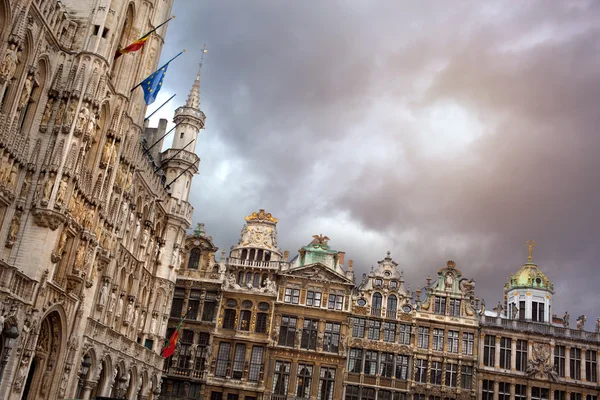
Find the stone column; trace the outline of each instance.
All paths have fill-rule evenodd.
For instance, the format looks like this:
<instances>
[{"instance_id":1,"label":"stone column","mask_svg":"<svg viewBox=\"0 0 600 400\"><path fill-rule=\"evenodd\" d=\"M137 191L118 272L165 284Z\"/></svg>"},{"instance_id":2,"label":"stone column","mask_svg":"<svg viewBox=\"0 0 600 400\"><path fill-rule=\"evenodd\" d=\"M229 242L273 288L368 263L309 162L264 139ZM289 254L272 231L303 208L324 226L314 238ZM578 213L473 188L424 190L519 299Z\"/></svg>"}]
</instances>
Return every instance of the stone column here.
<instances>
[{"instance_id":1,"label":"stone column","mask_svg":"<svg viewBox=\"0 0 600 400\"><path fill-rule=\"evenodd\" d=\"M571 376L570 369L570 347L565 346L565 379L569 380Z\"/></svg>"},{"instance_id":2,"label":"stone column","mask_svg":"<svg viewBox=\"0 0 600 400\"><path fill-rule=\"evenodd\" d=\"M510 367L512 372L516 371L516 363L517 353L516 349L517 339L513 339L512 341L511 339L511 363ZM511 391L514 386L515 385L511 385ZM513 393L513 398L514 396L514 391Z\"/></svg>"},{"instance_id":3,"label":"stone column","mask_svg":"<svg viewBox=\"0 0 600 400\"><path fill-rule=\"evenodd\" d=\"M493 399L495 400L499 400L499 383L498 381L494 381L494 390Z\"/></svg>"},{"instance_id":4,"label":"stone column","mask_svg":"<svg viewBox=\"0 0 600 400\"><path fill-rule=\"evenodd\" d=\"M89 400L90 399L91 391L95 388L98 383L99 382L94 381L86 380L83 382L83 386L81 394L81 398L85 400Z\"/></svg>"},{"instance_id":5,"label":"stone column","mask_svg":"<svg viewBox=\"0 0 600 400\"><path fill-rule=\"evenodd\" d=\"M495 353L495 360L494 367L496 368L500 368L500 344L501 338L498 336L496 336L495 339L495 349L494 347Z\"/></svg>"},{"instance_id":6,"label":"stone column","mask_svg":"<svg viewBox=\"0 0 600 400\"><path fill-rule=\"evenodd\" d=\"M515 384L511 384L510 387L510 399L513 400L515 399L516 389Z\"/></svg>"},{"instance_id":7,"label":"stone column","mask_svg":"<svg viewBox=\"0 0 600 400\"><path fill-rule=\"evenodd\" d=\"M585 382L586 380L586 349L581 348L581 380Z\"/></svg>"}]
</instances>

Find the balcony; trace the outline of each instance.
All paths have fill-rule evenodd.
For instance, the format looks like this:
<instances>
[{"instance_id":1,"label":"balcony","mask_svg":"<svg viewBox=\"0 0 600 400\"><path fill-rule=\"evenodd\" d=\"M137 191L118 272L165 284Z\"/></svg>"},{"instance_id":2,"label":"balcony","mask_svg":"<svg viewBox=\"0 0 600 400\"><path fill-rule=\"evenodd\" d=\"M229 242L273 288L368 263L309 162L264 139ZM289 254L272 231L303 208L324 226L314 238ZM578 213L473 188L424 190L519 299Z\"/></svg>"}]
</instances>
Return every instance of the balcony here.
<instances>
[{"instance_id":1,"label":"balcony","mask_svg":"<svg viewBox=\"0 0 600 400\"><path fill-rule=\"evenodd\" d=\"M371 308L371 316L381 317L381 308Z\"/></svg>"},{"instance_id":2,"label":"balcony","mask_svg":"<svg viewBox=\"0 0 600 400\"><path fill-rule=\"evenodd\" d=\"M557 337L566 338L582 339L600 343L600 333L583 331L583 330L572 329L541 323L519 320L512 320L504 318L496 318L483 316L481 320L481 325L489 327L499 327L505 329L523 332L533 332Z\"/></svg>"},{"instance_id":3,"label":"balcony","mask_svg":"<svg viewBox=\"0 0 600 400\"><path fill-rule=\"evenodd\" d=\"M232 266L247 267L252 267L264 269L279 270L279 266L283 263L280 261L260 261L244 259L241 259L230 257L227 260L227 264Z\"/></svg>"}]
</instances>

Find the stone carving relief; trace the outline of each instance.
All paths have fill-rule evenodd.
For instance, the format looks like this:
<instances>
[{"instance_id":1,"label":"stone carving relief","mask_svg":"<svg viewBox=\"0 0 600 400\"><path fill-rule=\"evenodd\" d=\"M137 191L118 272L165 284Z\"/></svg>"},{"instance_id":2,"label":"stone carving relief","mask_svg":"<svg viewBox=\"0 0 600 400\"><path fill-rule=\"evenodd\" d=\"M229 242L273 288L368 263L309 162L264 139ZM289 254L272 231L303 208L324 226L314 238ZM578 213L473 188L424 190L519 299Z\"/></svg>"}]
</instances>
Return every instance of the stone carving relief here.
<instances>
[{"instance_id":1,"label":"stone carving relief","mask_svg":"<svg viewBox=\"0 0 600 400\"><path fill-rule=\"evenodd\" d=\"M8 48L0 65L0 84L10 80L14 75L19 61L17 52L15 44L11 43Z\"/></svg>"},{"instance_id":2,"label":"stone carving relief","mask_svg":"<svg viewBox=\"0 0 600 400\"><path fill-rule=\"evenodd\" d=\"M534 343L532 347L532 357L528 362L526 373L527 377L532 378L547 378L553 381L558 381L558 375L556 372L554 367L550 365L550 347L548 344L540 343Z\"/></svg>"}]
</instances>

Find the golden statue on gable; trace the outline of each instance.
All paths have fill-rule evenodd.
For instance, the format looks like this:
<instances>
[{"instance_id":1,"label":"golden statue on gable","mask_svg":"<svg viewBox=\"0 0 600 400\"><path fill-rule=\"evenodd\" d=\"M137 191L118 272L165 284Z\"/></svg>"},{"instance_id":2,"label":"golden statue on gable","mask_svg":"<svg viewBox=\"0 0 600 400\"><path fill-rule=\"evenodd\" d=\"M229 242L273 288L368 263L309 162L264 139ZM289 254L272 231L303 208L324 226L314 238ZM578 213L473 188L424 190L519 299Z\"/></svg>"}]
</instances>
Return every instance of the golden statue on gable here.
<instances>
[{"instance_id":1,"label":"golden statue on gable","mask_svg":"<svg viewBox=\"0 0 600 400\"><path fill-rule=\"evenodd\" d=\"M260 209L258 213L257 212L253 212L250 216L245 217L246 222L247 221L266 221L274 223L278 223L278 219L273 217L271 213L266 213L264 209Z\"/></svg>"}]
</instances>

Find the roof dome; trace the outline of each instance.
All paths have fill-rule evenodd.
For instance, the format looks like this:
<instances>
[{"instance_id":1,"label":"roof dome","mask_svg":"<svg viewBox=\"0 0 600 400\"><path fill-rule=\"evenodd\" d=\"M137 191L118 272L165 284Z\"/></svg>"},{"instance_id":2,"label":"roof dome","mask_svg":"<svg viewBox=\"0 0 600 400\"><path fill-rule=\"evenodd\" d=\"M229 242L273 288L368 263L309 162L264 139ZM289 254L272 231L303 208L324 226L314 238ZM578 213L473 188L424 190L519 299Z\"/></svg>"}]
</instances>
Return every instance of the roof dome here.
<instances>
[{"instance_id":1,"label":"roof dome","mask_svg":"<svg viewBox=\"0 0 600 400\"><path fill-rule=\"evenodd\" d=\"M554 293L554 287L552 283L548 278L538 267L538 266L532 263L527 263L517 272L511 275L505 286L506 291L517 288L531 288L544 289Z\"/></svg>"}]
</instances>

